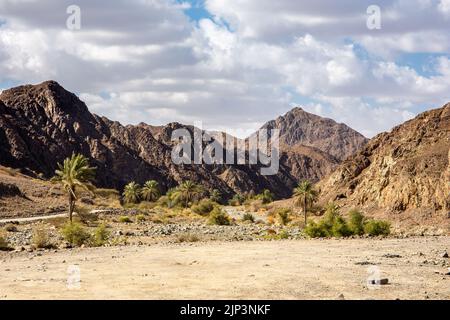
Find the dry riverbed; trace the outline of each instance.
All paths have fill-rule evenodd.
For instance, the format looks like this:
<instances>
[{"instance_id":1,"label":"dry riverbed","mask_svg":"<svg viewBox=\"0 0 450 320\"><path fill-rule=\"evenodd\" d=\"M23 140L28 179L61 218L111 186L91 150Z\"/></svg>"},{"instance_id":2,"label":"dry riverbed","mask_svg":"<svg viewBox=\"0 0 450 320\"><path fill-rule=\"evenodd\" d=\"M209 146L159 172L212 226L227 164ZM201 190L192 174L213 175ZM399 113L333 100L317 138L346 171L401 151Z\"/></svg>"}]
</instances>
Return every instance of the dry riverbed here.
<instances>
[{"instance_id":1,"label":"dry riverbed","mask_svg":"<svg viewBox=\"0 0 450 320\"><path fill-rule=\"evenodd\" d=\"M402 239L294 240L223 242L172 243L136 246L127 246L20 252L0 252L0 299L195 299L408 299L450 299L450 260L443 254L450 250L450 237L419 237ZM380 286L367 285L367 279L376 276L389 279L389 284Z\"/></svg>"}]
</instances>

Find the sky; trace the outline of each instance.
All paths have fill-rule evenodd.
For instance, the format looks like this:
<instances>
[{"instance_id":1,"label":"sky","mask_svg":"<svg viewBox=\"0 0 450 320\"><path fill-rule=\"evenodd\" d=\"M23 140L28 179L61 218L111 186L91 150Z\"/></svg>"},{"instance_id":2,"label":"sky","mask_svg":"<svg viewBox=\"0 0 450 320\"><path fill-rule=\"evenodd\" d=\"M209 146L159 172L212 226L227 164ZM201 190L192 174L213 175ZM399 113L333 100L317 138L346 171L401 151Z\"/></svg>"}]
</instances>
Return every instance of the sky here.
<instances>
[{"instance_id":1,"label":"sky","mask_svg":"<svg viewBox=\"0 0 450 320\"><path fill-rule=\"evenodd\" d=\"M339 1L311 0L294 1L290 0L112 0L107 2L100 0L0 0L0 90L21 84L36 83L52 79L79 96L93 112L127 124L147 123L158 126L175 121L189 124L201 120L205 129L222 130L241 137L247 136L266 122L298 106L310 112L342 122L369 137L388 130L425 110L439 107L450 101L450 0L343 0ZM67 20L72 17L67 8L75 3L80 9L80 28L67 28ZM378 17L367 8L372 5L379 7L379 28L368 28L368 22Z\"/></svg>"}]
</instances>

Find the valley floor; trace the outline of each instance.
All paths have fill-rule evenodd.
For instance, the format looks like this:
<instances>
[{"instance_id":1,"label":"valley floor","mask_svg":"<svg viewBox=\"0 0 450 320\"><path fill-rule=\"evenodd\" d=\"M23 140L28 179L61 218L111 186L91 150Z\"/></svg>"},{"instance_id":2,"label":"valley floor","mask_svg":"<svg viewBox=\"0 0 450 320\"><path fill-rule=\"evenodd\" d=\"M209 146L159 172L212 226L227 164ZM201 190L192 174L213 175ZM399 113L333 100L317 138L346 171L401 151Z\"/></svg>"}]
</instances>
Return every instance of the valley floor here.
<instances>
[{"instance_id":1,"label":"valley floor","mask_svg":"<svg viewBox=\"0 0 450 320\"><path fill-rule=\"evenodd\" d=\"M0 253L0 299L336 299L340 298L352 299L450 299L450 260L441 254L450 249L450 237L419 237L402 239L296 240L228 242L206 242L94 248L82 248L68 250ZM389 284L380 286L367 285L367 279L378 276L389 279ZM78 283L78 269L81 281Z\"/></svg>"}]
</instances>

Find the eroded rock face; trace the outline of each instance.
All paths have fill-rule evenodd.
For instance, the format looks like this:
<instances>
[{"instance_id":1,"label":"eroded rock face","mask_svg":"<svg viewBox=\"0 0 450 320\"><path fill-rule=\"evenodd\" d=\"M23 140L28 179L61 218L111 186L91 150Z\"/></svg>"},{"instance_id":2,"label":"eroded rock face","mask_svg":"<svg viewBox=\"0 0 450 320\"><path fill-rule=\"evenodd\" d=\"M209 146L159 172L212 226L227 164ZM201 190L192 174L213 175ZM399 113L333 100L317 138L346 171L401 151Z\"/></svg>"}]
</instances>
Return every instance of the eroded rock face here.
<instances>
[{"instance_id":1,"label":"eroded rock face","mask_svg":"<svg viewBox=\"0 0 450 320\"><path fill-rule=\"evenodd\" d=\"M153 178L163 181L163 173L156 168L140 159L135 151L118 142L111 133L109 123L89 112L85 104L73 94L65 90L57 82L49 81L35 86L27 85L3 91L0 97L5 106L0 114L0 148L3 150L0 161L2 165L24 169L28 172L42 173L48 177L52 177L58 164L73 153L81 153L89 157L92 165L97 167L97 184L101 186L107 186L119 188L132 178L141 181Z\"/></svg>"},{"instance_id":2,"label":"eroded rock face","mask_svg":"<svg viewBox=\"0 0 450 320\"><path fill-rule=\"evenodd\" d=\"M0 164L20 169L29 174L43 173L47 177L52 177L58 164L73 153L81 153L90 158L91 164L97 168L96 185L103 187L112 187L120 189L128 182L135 181L141 184L150 179L158 180L165 190L185 180L192 180L202 184L208 189L219 189L225 197L230 197L234 192L243 193L252 191L256 193L268 188L279 197L287 197L298 182L304 179L316 181L333 170L339 162L339 158L354 151L358 144L366 141L360 135L331 121L296 110L287 117L289 121L277 121L281 126L288 148L284 149L280 161L280 169L277 175L265 176L260 173L261 165L174 165L170 157L173 143L170 139L172 130L182 128L193 129L178 123L173 123L158 127L144 124L123 126L119 123L90 113L86 105L75 95L67 91L54 81L48 81L38 85L27 85L3 91L0 97ZM339 156L329 155L328 150ZM325 141L328 133L331 141ZM322 132L316 130L323 125ZM345 151L337 152L342 147Z\"/></svg>"},{"instance_id":3,"label":"eroded rock face","mask_svg":"<svg viewBox=\"0 0 450 320\"><path fill-rule=\"evenodd\" d=\"M267 129L272 129L276 128L280 130L280 144L283 150L289 150L293 147L300 145L313 147L341 161L352 155L358 150L366 144L368 140L362 135L344 124L340 124L331 119L324 118L307 112L300 108L296 107L284 115L266 123L262 128Z\"/></svg>"},{"instance_id":4,"label":"eroded rock face","mask_svg":"<svg viewBox=\"0 0 450 320\"><path fill-rule=\"evenodd\" d=\"M388 133L382 133L374 138L360 151L343 162L338 169L320 184L322 199L331 200L341 199L341 203L361 206L374 205L397 212L414 209L450 210L450 103L441 108L425 112L397 127Z\"/></svg>"}]
</instances>

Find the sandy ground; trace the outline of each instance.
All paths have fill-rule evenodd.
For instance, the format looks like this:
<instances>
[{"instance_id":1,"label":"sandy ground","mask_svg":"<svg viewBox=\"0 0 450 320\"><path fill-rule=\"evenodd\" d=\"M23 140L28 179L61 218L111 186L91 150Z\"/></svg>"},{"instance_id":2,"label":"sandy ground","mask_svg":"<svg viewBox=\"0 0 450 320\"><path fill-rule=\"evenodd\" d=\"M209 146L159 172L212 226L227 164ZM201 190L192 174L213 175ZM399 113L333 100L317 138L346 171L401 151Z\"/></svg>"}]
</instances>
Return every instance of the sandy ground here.
<instances>
[{"instance_id":1,"label":"sandy ground","mask_svg":"<svg viewBox=\"0 0 450 320\"><path fill-rule=\"evenodd\" d=\"M446 275L450 259L441 257L441 252L450 250L450 237L422 237L420 238L375 240L365 239L337 240L312 240L190 243L146 246L114 247L35 252L0 253L0 299L213 299L337 299L341 294L347 299L450 299L450 276ZM388 278L390 283L382 286L367 286L367 279L379 273L382 278ZM78 283L78 269L81 281Z\"/></svg>"}]
</instances>

